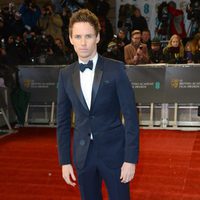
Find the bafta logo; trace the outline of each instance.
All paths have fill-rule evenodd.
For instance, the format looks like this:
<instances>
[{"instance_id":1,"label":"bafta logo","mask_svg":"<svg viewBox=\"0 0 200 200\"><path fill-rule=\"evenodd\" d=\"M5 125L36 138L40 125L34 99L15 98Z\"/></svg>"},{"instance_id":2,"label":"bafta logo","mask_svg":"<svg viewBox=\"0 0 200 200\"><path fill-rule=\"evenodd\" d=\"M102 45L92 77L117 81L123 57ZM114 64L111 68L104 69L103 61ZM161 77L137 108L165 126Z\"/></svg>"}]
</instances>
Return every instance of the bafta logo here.
<instances>
[{"instance_id":1,"label":"bafta logo","mask_svg":"<svg viewBox=\"0 0 200 200\"><path fill-rule=\"evenodd\" d=\"M24 80L24 86L25 88L29 88L31 83L31 80Z\"/></svg>"},{"instance_id":2,"label":"bafta logo","mask_svg":"<svg viewBox=\"0 0 200 200\"><path fill-rule=\"evenodd\" d=\"M155 89L159 90L161 86L160 82L158 81L154 83Z\"/></svg>"},{"instance_id":3,"label":"bafta logo","mask_svg":"<svg viewBox=\"0 0 200 200\"><path fill-rule=\"evenodd\" d=\"M171 87L175 89L179 87L179 80L177 79L173 79L171 82Z\"/></svg>"}]
</instances>

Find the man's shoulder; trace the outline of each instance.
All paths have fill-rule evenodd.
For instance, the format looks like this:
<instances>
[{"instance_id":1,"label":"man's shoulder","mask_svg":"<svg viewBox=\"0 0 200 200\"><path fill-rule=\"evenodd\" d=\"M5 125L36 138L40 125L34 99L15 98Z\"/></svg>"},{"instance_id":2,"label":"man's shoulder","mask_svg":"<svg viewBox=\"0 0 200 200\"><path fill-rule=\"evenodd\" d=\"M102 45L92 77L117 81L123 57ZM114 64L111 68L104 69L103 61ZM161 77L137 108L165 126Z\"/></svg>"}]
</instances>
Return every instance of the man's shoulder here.
<instances>
[{"instance_id":1,"label":"man's shoulder","mask_svg":"<svg viewBox=\"0 0 200 200\"><path fill-rule=\"evenodd\" d=\"M107 72L105 71L114 73L116 72L117 73L123 69L125 69L125 65L124 62L110 58L105 57L101 56L104 61L104 72Z\"/></svg>"},{"instance_id":2,"label":"man's shoulder","mask_svg":"<svg viewBox=\"0 0 200 200\"><path fill-rule=\"evenodd\" d=\"M128 44L124 46L125 51L127 49L133 49L134 48L132 44L130 43L128 43Z\"/></svg>"}]
</instances>

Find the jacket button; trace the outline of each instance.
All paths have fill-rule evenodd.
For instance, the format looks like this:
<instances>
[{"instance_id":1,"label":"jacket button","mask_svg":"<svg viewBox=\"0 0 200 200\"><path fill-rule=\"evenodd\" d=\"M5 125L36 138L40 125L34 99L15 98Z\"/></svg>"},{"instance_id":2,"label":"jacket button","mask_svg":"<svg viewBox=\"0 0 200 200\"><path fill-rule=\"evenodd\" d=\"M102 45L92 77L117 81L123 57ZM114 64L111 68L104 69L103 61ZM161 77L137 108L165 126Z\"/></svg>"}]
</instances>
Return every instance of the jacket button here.
<instances>
[{"instance_id":1,"label":"jacket button","mask_svg":"<svg viewBox=\"0 0 200 200\"><path fill-rule=\"evenodd\" d=\"M80 140L79 144L82 146L86 145L85 144L85 140Z\"/></svg>"}]
</instances>

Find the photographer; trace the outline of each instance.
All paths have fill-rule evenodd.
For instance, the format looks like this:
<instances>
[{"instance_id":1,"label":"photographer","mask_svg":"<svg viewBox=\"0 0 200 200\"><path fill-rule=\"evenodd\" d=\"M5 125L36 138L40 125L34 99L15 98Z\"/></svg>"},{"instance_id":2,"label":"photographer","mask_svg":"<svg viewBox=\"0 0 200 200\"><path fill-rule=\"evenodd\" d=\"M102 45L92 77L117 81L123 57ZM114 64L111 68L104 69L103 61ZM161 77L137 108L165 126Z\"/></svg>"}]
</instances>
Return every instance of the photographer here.
<instances>
[{"instance_id":1,"label":"photographer","mask_svg":"<svg viewBox=\"0 0 200 200\"><path fill-rule=\"evenodd\" d=\"M103 57L104 56L108 58L111 58L116 60L123 61L123 55L122 55L118 45L116 42L117 41L112 40L114 41L109 42L107 49L107 51L103 53Z\"/></svg>"},{"instance_id":2,"label":"photographer","mask_svg":"<svg viewBox=\"0 0 200 200\"><path fill-rule=\"evenodd\" d=\"M39 7L36 3L35 0L25 0L24 3L21 4L19 10L20 15L21 13L22 20L26 28L29 30L37 29L37 24L41 14L41 11Z\"/></svg>"},{"instance_id":3,"label":"photographer","mask_svg":"<svg viewBox=\"0 0 200 200\"><path fill-rule=\"evenodd\" d=\"M187 19L190 20L191 20L191 26L190 24L191 29L189 35L190 36L192 37L193 36L197 33L200 32L200 4L199 0L190 0L190 2L187 6L186 9L187 15Z\"/></svg>"},{"instance_id":4,"label":"photographer","mask_svg":"<svg viewBox=\"0 0 200 200\"><path fill-rule=\"evenodd\" d=\"M16 66L20 64L28 64L29 58L29 52L27 47L22 38L19 36L10 35L6 43L6 50L9 64L12 65Z\"/></svg>"},{"instance_id":5,"label":"photographer","mask_svg":"<svg viewBox=\"0 0 200 200\"><path fill-rule=\"evenodd\" d=\"M49 3L48 3L44 5L42 9L42 15L39 21L39 24L41 31L47 35L51 35L54 39L57 38L61 38L63 43L64 41L62 33L62 29L63 23L62 19L60 15L55 13L54 10L55 8L53 4Z\"/></svg>"},{"instance_id":6,"label":"photographer","mask_svg":"<svg viewBox=\"0 0 200 200\"><path fill-rule=\"evenodd\" d=\"M16 85L14 78L14 74L16 73L17 69L12 65L10 65L8 56L5 48L5 44L3 44L4 38L1 38L0 53L0 77L4 79L4 83L7 87L11 88L11 89L15 87Z\"/></svg>"}]
</instances>

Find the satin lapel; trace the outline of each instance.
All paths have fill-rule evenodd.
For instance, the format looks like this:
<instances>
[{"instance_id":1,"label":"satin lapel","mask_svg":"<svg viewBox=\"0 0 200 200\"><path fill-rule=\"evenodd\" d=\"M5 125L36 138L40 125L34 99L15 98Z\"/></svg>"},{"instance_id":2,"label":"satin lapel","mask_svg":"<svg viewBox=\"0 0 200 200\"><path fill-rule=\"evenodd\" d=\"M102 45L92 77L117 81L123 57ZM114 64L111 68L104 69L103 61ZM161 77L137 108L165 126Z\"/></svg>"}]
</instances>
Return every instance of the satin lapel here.
<instances>
[{"instance_id":1,"label":"satin lapel","mask_svg":"<svg viewBox=\"0 0 200 200\"><path fill-rule=\"evenodd\" d=\"M101 80L103 72L103 60L101 56L99 54L99 56L96 67L95 72L94 80L93 82L92 95L91 108L91 110L93 106L97 95Z\"/></svg>"},{"instance_id":2,"label":"satin lapel","mask_svg":"<svg viewBox=\"0 0 200 200\"><path fill-rule=\"evenodd\" d=\"M75 66L73 76L73 84L77 95L84 108L88 111L88 107L85 100L84 96L82 92L80 81L80 74L78 62L75 64Z\"/></svg>"}]
</instances>

